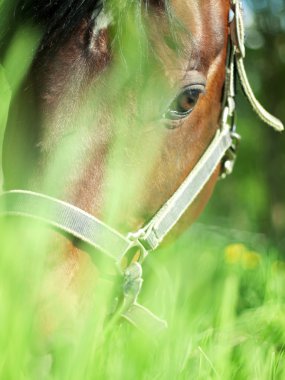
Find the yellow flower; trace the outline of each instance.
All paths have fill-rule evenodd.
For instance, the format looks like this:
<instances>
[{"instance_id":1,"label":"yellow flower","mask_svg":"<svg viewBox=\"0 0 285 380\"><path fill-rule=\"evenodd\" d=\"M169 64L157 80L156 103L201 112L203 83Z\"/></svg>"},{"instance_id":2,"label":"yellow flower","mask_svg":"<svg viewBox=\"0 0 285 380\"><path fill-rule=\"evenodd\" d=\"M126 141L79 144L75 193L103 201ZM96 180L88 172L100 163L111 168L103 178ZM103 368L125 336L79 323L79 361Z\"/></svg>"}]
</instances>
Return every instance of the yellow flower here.
<instances>
[{"instance_id":1,"label":"yellow flower","mask_svg":"<svg viewBox=\"0 0 285 380\"><path fill-rule=\"evenodd\" d=\"M247 251L246 253L245 251L242 257L242 266L246 269L253 269L257 267L260 264L261 258L260 254L256 253L258 252L251 251Z\"/></svg>"},{"instance_id":2,"label":"yellow flower","mask_svg":"<svg viewBox=\"0 0 285 380\"><path fill-rule=\"evenodd\" d=\"M225 261L231 264L235 264L240 262L243 255L246 251L247 250L245 246L245 245L239 243L233 244L227 246L225 249Z\"/></svg>"},{"instance_id":3,"label":"yellow flower","mask_svg":"<svg viewBox=\"0 0 285 380\"><path fill-rule=\"evenodd\" d=\"M235 243L237 244L232 244L227 246L225 249L225 259L227 263L232 264L241 264L244 269L253 269L259 265L261 260L261 258L260 254L254 251L250 251L245 245L240 243Z\"/></svg>"}]
</instances>

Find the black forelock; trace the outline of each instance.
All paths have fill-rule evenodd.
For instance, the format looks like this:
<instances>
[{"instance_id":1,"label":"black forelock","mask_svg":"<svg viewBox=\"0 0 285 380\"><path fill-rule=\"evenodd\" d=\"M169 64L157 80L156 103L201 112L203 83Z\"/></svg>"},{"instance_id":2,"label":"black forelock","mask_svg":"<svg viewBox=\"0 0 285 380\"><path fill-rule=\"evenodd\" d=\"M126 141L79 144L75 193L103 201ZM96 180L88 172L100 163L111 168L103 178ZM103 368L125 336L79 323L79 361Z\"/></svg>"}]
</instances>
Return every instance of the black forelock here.
<instances>
[{"instance_id":1,"label":"black forelock","mask_svg":"<svg viewBox=\"0 0 285 380\"><path fill-rule=\"evenodd\" d=\"M69 36L78 25L83 18L94 16L95 18L97 14L99 14L103 6L102 0L18 0L15 13L19 22L27 22L31 21L41 27L43 31L43 38L42 45L58 42L67 36Z\"/></svg>"},{"instance_id":2,"label":"black forelock","mask_svg":"<svg viewBox=\"0 0 285 380\"><path fill-rule=\"evenodd\" d=\"M64 38L68 38L71 34L84 18L91 21L95 19L102 9L104 3L108 3L108 0L4 0L2 8L6 8L10 11L5 13L6 23L0 22L0 28L1 24L6 25L4 33L0 34L0 47L5 44L5 34L8 39L15 29L15 23L18 24L30 22L37 25L42 31L42 40L40 44L40 50L47 48L55 48L60 45ZM138 4L140 3L155 8L163 8L168 2L168 0L130 0L129 4L133 2ZM1 19L1 11L0 14Z\"/></svg>"},{"instance_id":3,"label":"black forelock","mask_svg":"<svg viewBox=\"0 0 285 380\"><path fill-rule=\"evenodd\" d=\"M53 34L57 30L63 32L70 33L84 17L93 14L95 19L103 7L104 0L16 0L17 2L16 12L23 18L30 19L40 24L46 28L46 32ZM163 8L167 2L166 0L138 0L136 1L158 8Z\"/></svg>"}]
</instances>

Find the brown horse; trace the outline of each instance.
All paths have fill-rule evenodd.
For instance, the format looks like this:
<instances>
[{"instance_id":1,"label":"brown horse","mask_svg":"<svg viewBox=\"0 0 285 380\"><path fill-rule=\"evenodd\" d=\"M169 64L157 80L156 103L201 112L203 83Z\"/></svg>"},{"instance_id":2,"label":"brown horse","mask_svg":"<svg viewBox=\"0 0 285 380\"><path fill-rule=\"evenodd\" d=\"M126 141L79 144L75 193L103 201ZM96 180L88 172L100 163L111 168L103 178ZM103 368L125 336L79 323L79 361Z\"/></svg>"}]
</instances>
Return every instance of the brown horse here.
<instances>
[{"instance_id":1,"label":"brown horse","mask_svg":"<svg viewBox=\"0 0 285 380\"><path fill-rule=\"evenodd\" d=\"M42 35L33 63L21 88L14 97L6 130L3 153L5 190L21 189L47 195L66 202L106 223L122 233L141 229L175 192L192 171L208 149L220 125L223 97L232 91L232 83L225 83L227 70L233 62L228 48L230 30L229 17L240 3L228 0L174 1L153 0L121 3L71 0L64 2L50 1L48 5L40 1L20 1L17 8L20 22L32 22L38 26ZM83 292L98 275L88 255L71 239L54 232L55 237L47 250L56 258L56 269L51 274L55 294L60 283L65 282L69 287L80 279L79 293ZM225 161L222 155L208 174L187 210L181 212L170 237L174 237L198 217L210 197ZM237 18L234 27L238 35L240 26ZM241 36L237 35L236 47L238 50Z\"/></svg>"}]
</instances>

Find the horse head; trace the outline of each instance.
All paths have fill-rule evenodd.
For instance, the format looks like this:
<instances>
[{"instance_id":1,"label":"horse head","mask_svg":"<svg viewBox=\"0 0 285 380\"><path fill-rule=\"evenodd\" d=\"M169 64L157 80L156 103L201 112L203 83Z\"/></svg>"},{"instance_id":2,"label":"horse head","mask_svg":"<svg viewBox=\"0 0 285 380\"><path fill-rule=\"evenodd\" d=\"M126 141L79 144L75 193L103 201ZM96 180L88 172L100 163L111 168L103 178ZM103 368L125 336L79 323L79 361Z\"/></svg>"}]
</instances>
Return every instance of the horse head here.
<instances>
[{"instance_id":1,"label":"horse head","mask_svg":"<svg viewBox=\"0 0 285 380\"><path fill-rule=\"evenodd\" d=\"M42 15L40 19L45 32L28 77L17 95L10 113L4 144L5 189L25 188L29 190L43 191L45 177L52 176L52 183L44 191L71 203L96 216L111 219L112 226L127 231L136 229L155 213L175 191L195 165L211 141L219 125L223 84L225 75L229 1L211 1L206 4L176 1L169 4L169 10L163 2L155 2L125 6L121 10L101 8L99 3L92 10L86 1L86 10L68 32L64 27L65 20L57 16L57 6L51 7L49 16ZM185 216L186 225L199 214L210 196L219 172L218 168L196 202ZM60 173L51 174L50 163L64 148L65 142L72 134L77 135L68 160ZM104 203L112 198L112 216L104 215ZM53 29L49 31L49 24L54 18Z\"/></svg>"}]
</instances>

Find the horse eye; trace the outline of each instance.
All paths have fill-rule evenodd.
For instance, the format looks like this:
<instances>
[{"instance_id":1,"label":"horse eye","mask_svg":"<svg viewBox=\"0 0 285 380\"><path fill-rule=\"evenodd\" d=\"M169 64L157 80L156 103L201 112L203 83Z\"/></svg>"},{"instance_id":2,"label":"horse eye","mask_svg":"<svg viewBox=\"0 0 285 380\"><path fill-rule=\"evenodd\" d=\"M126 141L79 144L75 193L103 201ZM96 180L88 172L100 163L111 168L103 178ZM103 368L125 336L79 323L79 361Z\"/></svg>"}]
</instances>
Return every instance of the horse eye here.
<instances>
[{"instance_id":1,"label":"horse eye","mask_svg":"<svg viewBox=\"0 0 285 380\"><path fill-rule=\"evenodd\" d=\"M186 117L191 113L195 106L198 100L201 93L204 93L205 89L203 85L190 85L192 86L185 87L176 97L172 102L164 115L165 119L176 120L182 119Z\"/></svg>"}]
</instances>

